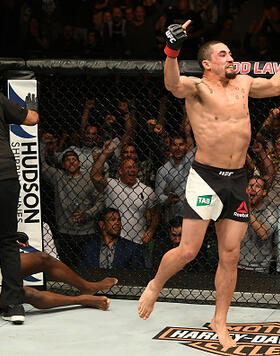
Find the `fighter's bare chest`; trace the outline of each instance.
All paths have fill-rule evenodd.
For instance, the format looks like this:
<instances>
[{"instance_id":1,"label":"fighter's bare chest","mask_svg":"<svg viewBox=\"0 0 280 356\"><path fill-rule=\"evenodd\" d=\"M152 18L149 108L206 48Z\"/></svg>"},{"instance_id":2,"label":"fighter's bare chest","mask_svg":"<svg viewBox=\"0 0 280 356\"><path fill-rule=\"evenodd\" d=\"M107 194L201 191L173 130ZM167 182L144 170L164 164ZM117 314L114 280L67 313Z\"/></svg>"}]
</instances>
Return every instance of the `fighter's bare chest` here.
<instances>
[{"instance_id":1,"label":"fighter's bare chest","mask_svg":"<svg viewBox=\"0 0 280 356\"><path fill-rule=\"evenodd\" d=\"M203 79L201 79L195 83L197 91L197 98L202 101L209 102L215 102L215 103L219 102L224 105L227 103L238 104L238 102L243 102L247 100L248 96L248 92L246 88L243 84L238 81L229 84L224 86L220 85L216 85L212 83L210 83Z\"/></svg>"},{"instance_id":2,"label":"fighter's bare chest","mask_svg":"<svg viewBox=\"0 0 280 356\"><path fill-rule=\"evenodd\" d=\"M245 88L238 86L232 86L224 88L217 87L213 87L209 86L200 92L200 96L201 102L205 107L220 109L227 111L230 110L246 110L248 102L248 96Z\"/></svg>"}]
</instances>

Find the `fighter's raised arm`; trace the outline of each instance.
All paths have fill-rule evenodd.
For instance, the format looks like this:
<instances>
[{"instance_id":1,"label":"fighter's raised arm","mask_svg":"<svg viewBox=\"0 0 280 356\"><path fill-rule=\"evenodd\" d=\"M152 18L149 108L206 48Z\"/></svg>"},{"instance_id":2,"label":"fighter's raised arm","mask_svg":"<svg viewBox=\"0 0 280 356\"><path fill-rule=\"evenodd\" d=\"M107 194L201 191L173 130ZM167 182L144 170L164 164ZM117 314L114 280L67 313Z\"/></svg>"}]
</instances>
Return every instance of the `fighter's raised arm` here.
<instances>
[{"instance_id":1,"label":"fighter's raised arm","mask_svg":"<svg viewBox=\"0 0 280 356\"><path fill-rule=\"evenodd\" d=\"M249 92L249 96L255 98L263 98L276 96L280 95L280 71L278 71L269 79L257 77L258 78L252 78L251 86Z\"/></svg>"},{"instance_id":2,"label":"fighter's raised arm","mask_svg":"<svg viewBox=\"0 0 280 356\"><path fill-rule=\"evenodd\" d=\"M173 95L179 98L183 98L196 90L195 85L193 81L190 77L182 76L180 74L177 58L183 43L187 37L187 28L191 22L191 20L187 20L183 25L175 24L170 25L166 33L166 46L164 51L167 56L164 67L164 80L166 89L172 92Z\"/></svg>"}]
</instances>

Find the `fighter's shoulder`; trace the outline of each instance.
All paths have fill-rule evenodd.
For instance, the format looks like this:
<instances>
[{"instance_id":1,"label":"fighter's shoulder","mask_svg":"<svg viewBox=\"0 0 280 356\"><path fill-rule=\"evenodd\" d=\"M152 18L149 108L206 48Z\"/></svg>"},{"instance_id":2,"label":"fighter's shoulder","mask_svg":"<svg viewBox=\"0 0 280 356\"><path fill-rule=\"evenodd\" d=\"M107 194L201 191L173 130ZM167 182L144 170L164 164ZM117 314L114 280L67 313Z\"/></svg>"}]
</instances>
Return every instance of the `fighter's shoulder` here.
<instances>
[{"instance_id":1,"label":"fighter's shoulder","mask_svg":"<svg viewBox=\"0 0 280 356\"><path fill-rule=\"evenodd\" d=\"M248 75L239 75L241 74L237 75L235 79L234 78L234 83L239 87L245 89L249 89L252 83L254 78Z\"/></svg>"},{"instance_id":2,"label":"fighter's shoulder","mask_svg":"<svg viewBox=\"0 0 280 356\"><path fill-rule=\"evenodd\" d=\"M240 82L241 83L247 84L246 83L250 85L254 79L252 76L245 74L247 75L243 74L239 74L236 76L236 80Z\"/></svg>"},{"instance_id":3,"label":"fighter's shoulder","mask_svg":"<svg viewBox=\"0 0 280 356\"><path fill-rule=\"evenodd\" d=\"M201 80L201 78L199 77L192 76L188 76L189 79L195 83L196 82L202 81Z\"/></svg>"},{"instance_id":4,"label":"fighter's shoulder","mask_svg":"<svg viewBox=\"0 0 280 356\"><path fill-rule=\"evenodd\" d=\"M189 82L195 86L193 87L195 87L203 81L203 79L198 77L190 76L187 77Z\"/></svg>"},{"instance_id":5,"label":"fighter's shoulder","mask_svg":"<svg viewBox=\"0 0 280 356\"><path fill-rule=\"evenodd\" d=\"M191 95L192 95L199 90L199 85L203 83L203 79L198 77L190 76L183 76L183 83L186 90L186 93L185 91L186 96Z\"/></svg>"}]
</instances>

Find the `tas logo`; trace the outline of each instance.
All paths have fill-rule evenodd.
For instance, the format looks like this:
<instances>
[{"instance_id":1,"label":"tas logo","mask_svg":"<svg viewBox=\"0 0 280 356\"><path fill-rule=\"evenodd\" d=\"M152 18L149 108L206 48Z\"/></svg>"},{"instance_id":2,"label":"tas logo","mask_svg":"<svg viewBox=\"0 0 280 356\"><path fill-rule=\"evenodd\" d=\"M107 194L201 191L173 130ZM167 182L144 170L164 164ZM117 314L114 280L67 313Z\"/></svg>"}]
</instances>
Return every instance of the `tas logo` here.
<instances>
[{"instance_id":1,"label":"tas logo","mask_svg":"<svg viewBox=\"0 0 280 356\"><path fill-rule=\"evenodd\" d=\"M233 324L227 324L231 336L237 343L237 347L225 348L219 343L217 335L213 330L209 328L209 323L205 324L202 328L166 327L157 335L153 339L159 340L176 341L187 347L208 352L215 354L231 356L236 355L240 356L247 355L280 355L280 322L268 322L266 323L255 323Z\"/></svg>"},{"instance_id":2,"label":"tas logo","mask_svg":"<svg viewBox=\"0 0 280 356\"><path fill-rule=\"evenodd\" d=\"M203 196L198 196L197 203L196 205L199 206L209 206L211 203L212 199L212 195L205 195Z\"/></svg>"}]
</instances>

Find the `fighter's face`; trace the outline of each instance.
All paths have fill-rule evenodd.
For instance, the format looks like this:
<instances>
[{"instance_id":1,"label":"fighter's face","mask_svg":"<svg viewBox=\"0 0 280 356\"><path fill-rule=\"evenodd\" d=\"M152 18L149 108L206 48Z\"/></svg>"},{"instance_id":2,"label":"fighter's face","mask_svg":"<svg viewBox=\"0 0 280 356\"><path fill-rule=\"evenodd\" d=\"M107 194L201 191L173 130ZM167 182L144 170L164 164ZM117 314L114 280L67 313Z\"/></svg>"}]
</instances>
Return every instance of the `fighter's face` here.
<instances>
[{"instance_id":1,"label":"fighter's face","mask_svg":"<svg viewBox=\"0 0 280 356\"><path fill-rule=\"evenodd\" d=\"M222 43L219 43L212 46L211 60L209 62L210 68L211 66L211 71L221 77L224 77L228 79L233 79L235 78L237 74L234 70L233 58L231 53L229 49L226 45Z\"/></svg>"}]
</instances>

